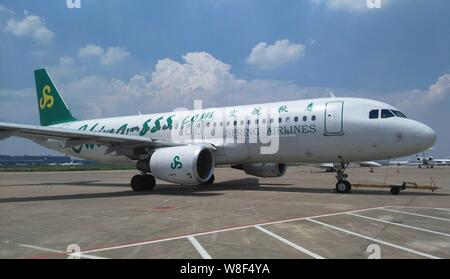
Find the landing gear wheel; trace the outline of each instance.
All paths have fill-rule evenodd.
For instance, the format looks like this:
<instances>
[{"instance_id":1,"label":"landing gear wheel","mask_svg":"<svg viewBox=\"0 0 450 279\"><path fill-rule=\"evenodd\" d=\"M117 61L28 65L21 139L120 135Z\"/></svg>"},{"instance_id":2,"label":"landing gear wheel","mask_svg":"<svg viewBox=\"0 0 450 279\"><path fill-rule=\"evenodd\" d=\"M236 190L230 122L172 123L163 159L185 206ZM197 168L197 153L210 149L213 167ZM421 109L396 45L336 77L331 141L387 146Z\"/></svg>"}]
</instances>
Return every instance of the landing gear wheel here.
<instances>
[{"instance_id":1,"label":"landing gear wheel","mask_svg":"<svg viewBox=\"0 0 450 279\"><path fill-rule=\"evenodd\" d=\"M344 180L342 181L338 181L336 184L336 192L341 193L347 193L351 191L351 186L350 182Z\"/></svg>"},{"instance_id":2,"label":"landing gear wheel","mask_svg":"<svg viewBox=\"0 0 450 279\"><path fill-rule=\"evenodd\" d=\"M135 191L148 191L153 190L156 184L155 178L151 175L135 175L131 180L131 188Z\"/></svg>"},{"instance_id":3,"label":"landing gear wheel","mask_svg":"<svg viewBox=\"0 0 450 279\"><path fill-rule=\"evenodd\" d=\"M396 195L400 193L400 187L391 187L391 190L390 191L392 195Z\"/></svg>"},{"instance_id":4,"label":"landing gear wheel","mask_svg":"<svg viewBox=\"0 0 450 279\"><path fill-rule=\"evenodd\" d=\"M214 174L205 182L201 183L201 185L212 185L214 182L215 178Z\"/></svg>"}]
</instances>

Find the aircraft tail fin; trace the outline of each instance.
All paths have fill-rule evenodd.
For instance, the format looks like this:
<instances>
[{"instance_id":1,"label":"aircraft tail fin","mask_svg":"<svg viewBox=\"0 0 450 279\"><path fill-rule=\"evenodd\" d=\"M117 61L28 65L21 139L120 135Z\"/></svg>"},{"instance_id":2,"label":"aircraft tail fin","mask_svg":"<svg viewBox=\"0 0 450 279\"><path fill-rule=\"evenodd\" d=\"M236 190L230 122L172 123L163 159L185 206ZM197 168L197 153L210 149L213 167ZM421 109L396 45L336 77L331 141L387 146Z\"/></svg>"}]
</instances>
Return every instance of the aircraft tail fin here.
<instances>
[{"instance_id":1,"label":"aircraft tail fin","mask_svg":"<svg viewBox=\"0 0 450 279\"><path fill-rule=\"evenodd\" d=\"M72 115L70 111L66 105L62 97L54 84L46 69L39 69L34 71L35 81L37 96L38 106L40 118L40 122L41 126L46 126L68 122L77 121Z\"/></svg>"}]
</instances>

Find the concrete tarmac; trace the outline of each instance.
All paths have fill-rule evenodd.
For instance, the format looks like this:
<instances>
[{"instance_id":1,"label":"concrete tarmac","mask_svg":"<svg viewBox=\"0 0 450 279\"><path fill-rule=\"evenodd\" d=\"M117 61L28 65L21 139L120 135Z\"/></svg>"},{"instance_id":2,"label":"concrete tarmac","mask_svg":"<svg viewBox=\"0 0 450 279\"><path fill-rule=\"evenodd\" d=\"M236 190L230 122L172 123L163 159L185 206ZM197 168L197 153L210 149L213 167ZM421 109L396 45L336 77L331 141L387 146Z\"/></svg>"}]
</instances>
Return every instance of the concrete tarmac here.
<instances>
[{"instance_id":1,"label":"concrete tarmac","mask_svg":"<svg viewBox=\"0 0 450 279\"><path fill-rule=\"evenodd\" d=\"M70 257L93 258L375 258L450 258L450 168L419 169L412 167L390 167L376 168L372 174L365 168L347 169L351 183L390 184L412 181L422 184L430 184L430 176L442 188L436 192L408 189L395 196L391 195L388 188L372 189L358 188L347 194L334 193L335 178L333 173L325 173L313 167L289 167L286 176L279 178L257 178L249 176L241 171L227 168L216 168L216 184L205 186L180 186L157 180L158 186L152 192L134 193L128 184L135 171L106 171L26 173L0 173L0 258L65 258Z\"/></svg>"}]
</instances>

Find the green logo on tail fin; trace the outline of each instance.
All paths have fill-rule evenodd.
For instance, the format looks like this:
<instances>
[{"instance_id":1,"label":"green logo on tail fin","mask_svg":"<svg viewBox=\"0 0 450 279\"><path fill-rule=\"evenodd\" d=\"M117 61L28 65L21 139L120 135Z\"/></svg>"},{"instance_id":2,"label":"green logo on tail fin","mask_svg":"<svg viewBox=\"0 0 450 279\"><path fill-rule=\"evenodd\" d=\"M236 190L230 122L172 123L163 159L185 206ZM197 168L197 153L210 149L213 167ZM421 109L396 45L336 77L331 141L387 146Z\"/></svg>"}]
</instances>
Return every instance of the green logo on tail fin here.
<instances>
[{"instance_id":1,"label":"green logo on tail fin","mask_svg":"<svg viewBox=\"0 0 450 279\"><path fill-rule=\"evenodd\" d=\"M47 126L66 122L77 121L72 115L62 98L56 87L45 69L34 70L38 105L40 118L40 122L42 126Z\"/></svg>"}]
</instances>

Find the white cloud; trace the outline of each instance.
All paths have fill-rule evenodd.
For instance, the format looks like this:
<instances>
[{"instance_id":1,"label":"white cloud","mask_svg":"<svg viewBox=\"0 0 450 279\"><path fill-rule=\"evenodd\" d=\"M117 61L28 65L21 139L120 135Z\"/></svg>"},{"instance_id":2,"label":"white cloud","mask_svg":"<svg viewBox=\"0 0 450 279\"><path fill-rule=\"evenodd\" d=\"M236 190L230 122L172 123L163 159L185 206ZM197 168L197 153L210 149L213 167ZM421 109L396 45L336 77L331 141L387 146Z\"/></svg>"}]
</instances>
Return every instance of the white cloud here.
<instances>
[{"instance_id":1,"label":"white cloud","mask_svg":"<svg viewBox=\"0 0 450 279\"><path fill-rule=\"evenodd\" d=\"M38 16L30 14L26 11L23 12L25 17L21 20L14 17L9 19L6 23L6 25L3 30L10 33L17 37L29 37L40 43L48 44L52 42L55 35L52 31L47 28L42 18Z\"/></svg>"},{"instance_id":2,"label":"white cloud","mask_svg":"<svg viewBox=\"0 0 450 279\"><path fill-rule=\"evenodd\" d=\"M49 72L75 116L84 119L135 114L139 111L146 113L170 111L177 107L192 108L194 99L201 99L205 107L258 103L263 102L300 99L308 97L321 97L326 96L326 91L320 88L302 88L290 82L271 80L245 80L237 78L232 74L230 65L219 60L205 52L191 52L183 56L181 62L170 59L162 59L157 62L152 72L136 74L128 80L114 79L100 75L90 75L74 80L71 72L79 68L77 61L68 56L61 57L56 65L48 68ZM17 116L16 122L27 121L36 118L37 110L35 98L31 98L35 93L31 87L20 94L15 94L16 90L5 90L4 95L0 89L0 119L6 119L12 122ZM11 114L11 109L20 105L25 101L31 108L19 114ZM69 76L73 79L69 82L59 82Z\"/></svg>"},{"instance_id":3,"label":"white cloud","mask_svg":"<svg viewBox=\"0 0 450 279\"><path fill-rule=\"evenodd\" d=\"M105 49L97 45L90 44L86 46L79 49L79 57L83 58L92 57L96 57L99 59L99 63L103 65L110 65L115 64L121 61L131 54L124 48L120 47L109 47Z\"/></svg>"},{"instance_id":4,"label":"white cloud","mask_svg":"<svg viewBox=\"0 0 450 279\"><path fill-rule=\"evenodd\" d=\"M304 56L305 50L305 45L292 43L286 39L276 41L273 45L269 45L265 42L261 42L256 45L252 50L250 55L247 59L247 63L262 69L273 69L278 68L286 64L294 62L300 58Z\"/></svg>"},{"instance_id":5,"label":"white cloud","mask_svg":"<svg viewBox=\"0 0 450 279\"><path fill-rule=\"evenodd\" d=\"M72 58L68 56L64 56L59 58L59 63L62 65L70 65L74 63L74 62L73 58Z\"/></svg>"},{"instance_id":6,"label":"white cloud","mask_svg":"<svg viewBox=\"0 0 450 279\"><path fill-rule=\"evenodd\" d=\"M407 90L409 91L396 92L389 94L389 101L393 103L398 103L397 107L406 111L425 111L434 105L437 105L444 101L446 101L450 95L450 74L444 74L439 77L436 82L432 84L429 88L425 90L419 89Z\"/></svg>"},{"instance_id":7,"label":"white cloud","mask_svg":"<svg viewBox=\"0 0 450 279\"><path fill-rule=\"evenodd\" d=\"M313 88L309 89L301 88L292 83L272 80L244 80L236 78L231 72L231 66L217 59L207 52L191 52L183 56L183 62L178 62L168 58L159 60L151 74L137 74L127 81L95 75L87 76L60 87L64 92L69 105L74 104L74 111L83 112L83 118L125 115L130 114L136 114L138 110L144 113L148 112L169 111L177 107L192 108L194 99L201 99L206 107L242 104L248 104L274 100L274 96L279 100L291 100L311 96L326 96L326 91ZM96 94L91 94L94 89Z\"/></svg>"},{"instance_id":8,"label":"white cloud","mask_svg":"<svg viewBox=\"0 0 450 279\"><path fill-rule=\"evenodd\" d=\"M109 47L101 58L100 63L104 65L109 65L114 64L121 61L131 54L126 49L119 47Z\"/></svg>"},{"instance_id":9,"label":"white cloud","mask_svg":"<svg viewBox=\"0 0 450 279\"><path fill-rule=\"evenodd\" d=\"M434 103L446 98L450 93L450 74L447 74L440 76L436 82L434 84L430 86L424 98L425 101L429 103Z\"/></svg>"},{"instance_id":10,"label":"white cloud","mask_svg":"<svg viewBox=\"0 0 450 279\"><path fill-rule=\"evenodd\" d=\"M311 0L314 5L322 5L326 6L327 9L332 10L342 10L350 12L360 12L370 10L367 4L367 0ZM391 0L381 0L381 8L388 6L391 2ZM370 0L374 2L375 4L375 0Z\"/></svg>"},{"instance_id":11,"label":"white cloud","mask_svg":"<svg viewBox=\"0 0 450 279\"><path fill-rule=\"evenodd\" d=\"M100 46L90 44L84 47L80 48L79 52L79 56L82 57L86 57L97 56L99 57L103 55L104 51Z\"/></svg>"}]
</instances>

